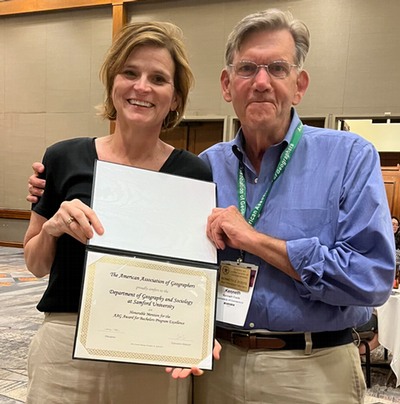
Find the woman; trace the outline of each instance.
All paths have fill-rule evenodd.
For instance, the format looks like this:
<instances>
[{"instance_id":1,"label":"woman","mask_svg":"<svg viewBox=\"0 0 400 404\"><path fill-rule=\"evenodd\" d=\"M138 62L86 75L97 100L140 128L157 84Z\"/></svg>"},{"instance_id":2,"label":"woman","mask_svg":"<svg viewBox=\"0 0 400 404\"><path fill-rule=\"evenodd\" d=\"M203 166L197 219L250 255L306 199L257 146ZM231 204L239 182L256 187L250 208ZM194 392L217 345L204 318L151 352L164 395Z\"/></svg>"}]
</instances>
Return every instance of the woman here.
<instances>
[{"instance_id":1,"label":"woman","mask_svg":"<svg viewBox=\"0 0 400 404\"><path fill-rule=\"evenodd\" d=\"M46 189L38 204L34 207L24 243L25 258L28 269L38 277L50 274L48 287L38 305L38 310L46 313L45 319L31 345L28 360L29 379L27 404L47 402L56 403L188 403L190 393L190 379L175 380L167 375L162 367L75 360L71 360L81 286L86 238L93 237L93 230L100 234L105 232L94 211L89 208L95 158L107 161L204 180L212 180L210 171L200 159L183 150L177 150L159 139L160 132L174 127L182 117L193 78L181 39L181 31L171 23L129 23L120 31L108 52L100 72L100 76L106 88L107 97L101 112L102 117L115 121L115 134L101 138L82 138L63 141L48 148L44 157ZM189 375L190 370L175 369L172 375L182 377ZM192 369L195 374L202 373L197 369Z\"/></svg>"},{"instance_id":2,"label":"woman","mask_svg":"<svg viewBox=\"0 0 400 404\"><path fill-rule=\"evenodd\" d=\"M392 216L392 223L395 240L395 242L396 250L400 250L400 238L399 225L400 223L398 218L394 216Z\"/></svg>"}]
</instances>

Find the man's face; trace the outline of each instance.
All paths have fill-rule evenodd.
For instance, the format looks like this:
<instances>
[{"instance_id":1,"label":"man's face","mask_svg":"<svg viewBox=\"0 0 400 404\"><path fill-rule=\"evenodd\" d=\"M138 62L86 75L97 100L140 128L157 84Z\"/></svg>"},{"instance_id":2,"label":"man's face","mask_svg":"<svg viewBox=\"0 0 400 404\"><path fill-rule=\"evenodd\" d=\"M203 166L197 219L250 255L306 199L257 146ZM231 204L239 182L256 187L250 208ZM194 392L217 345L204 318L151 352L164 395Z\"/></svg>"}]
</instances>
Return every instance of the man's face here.
<instances>
[{"instance_id":1,"label":"man's face","mask_svg":"<svg viewBox=\"0 0 400 404\"><path fill-rule=\"evenodd\" d=\"M277 133L286 133L290 122L290 107L299 103L306 90L309 80L306 71L298 72L297 68L292 68L290 73L287 77L282 79L270 77L265 68L261 67L253 78L243 78L238 76L232 67L229 73L225 70L222 72L221 81L224 99L228 102L232 102L245 134L260 130L273 130ZM263 32L250 34L243 43L241 49L234 56L233 64L242 61L251 61L257 64L263 64L267 65L274 61L286 61L294 65L295 46L294 41L290 33L284 29L279 31Z\"/></svg>"}]
</instances>

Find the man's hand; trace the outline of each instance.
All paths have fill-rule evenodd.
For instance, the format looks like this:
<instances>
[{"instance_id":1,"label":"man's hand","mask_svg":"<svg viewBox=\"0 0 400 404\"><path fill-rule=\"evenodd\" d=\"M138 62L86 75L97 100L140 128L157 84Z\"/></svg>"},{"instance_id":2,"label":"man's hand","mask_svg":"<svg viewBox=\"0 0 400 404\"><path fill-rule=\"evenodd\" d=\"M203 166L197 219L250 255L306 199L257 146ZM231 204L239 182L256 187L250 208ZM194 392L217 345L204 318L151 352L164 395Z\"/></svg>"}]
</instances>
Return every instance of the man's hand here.
<instances>
[{"instance_id":1,"label":"man's hand","mask_svg":"<svg viewBox=\"0 0 400 404\"><path fill-rule=\"evenodd\" d=\"M33 203L38 203L38 198L36 197L40 197L43 195L45 184L45 180L38 178L39 174L43 172L45 167L40 162L35 162L32 166L34 173L28 180L28 188L29 194L26 198L28 202Z\"/></svg>"},{"instance_id":2,"label":"man's hand","mask_svg":"<svg viewBox=\"0 0 400 404\"><path fill-rule=\"evenodd\" d=\"M207 235L215 244L218 249L225 249L226 245L232 248L242 250L259 257L268 263L295 279L301 281L300 275L294 270L289 259L286 246L286 241L277 239L265 234L258 232L250 225L246 221L236 207L232 206L225 209L219 208L213 209L212 214L208 217L207 230Z\"/></svg>"},{"instance_id":3,"label":"man's hand","mask_svg":"<svg viewBox=\"0 0 400 404\"><path fill-rule=\"evenodd\" d=\"M207 230L207 235L214 243L218 249L225 249L226 245L233 248L249 251L249 247L251 247L251 236L255 234L256 232L251 225L249 225L235 206L231 206L225 209L219 208L213 209L212 214L208 217Z\"/></svg>"},{"instance_id":4,"label":"man's hand","mask_svg":"<svg viewBox=\"0 0 400 404\"><path fill-rule=\"evenodd\" d=\"M167 369L166 367L166 372L171 373L172 378L176 379L181 378L185 378L192 374L195 376L201 376L204 372L204 371L196 367L188 368L174 368L168 367ZM220 358L220 353L222 348L218 341L216 340L215 339L214 344L213 353L214 359L219 360Z\"/></svg>"}]
</instances>

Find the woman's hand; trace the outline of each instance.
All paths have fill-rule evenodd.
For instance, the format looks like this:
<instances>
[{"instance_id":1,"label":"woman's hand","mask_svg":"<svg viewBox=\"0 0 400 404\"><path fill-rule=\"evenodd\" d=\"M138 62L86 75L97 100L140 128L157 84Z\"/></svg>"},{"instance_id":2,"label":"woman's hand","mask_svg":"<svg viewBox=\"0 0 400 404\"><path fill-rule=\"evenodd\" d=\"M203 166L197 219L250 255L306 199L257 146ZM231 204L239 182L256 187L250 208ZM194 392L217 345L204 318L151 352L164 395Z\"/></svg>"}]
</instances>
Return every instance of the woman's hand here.
<instances>
[{"instance_id":1,"label":"woman's hand","mask_svg":"<svg viewBox=\"0 0 400 404\"><path fill-rule=\"evenodd\" d=\"M167 367L165 372L171 373L171 376L175 379L181 378L185 378L192 374L195 376L201 376L204 372L204 371L196 367L188 368L175 368ZM213 352L214 359L219 360L222 347L221 346L217 340L215 340Z\"/></svg>"},{"instance_id":2,"label":"woman's hand","mask_svg":"<svg viewBox=\"0 0 400 404\"><path fill-rule=\"evenodd\" d=\"M78 199L73 199L75 200L63 202L56 214L43 225L43 230L54 238L58 238L64 233L68 234L86 245L86 239L91 239L94 235L93 230L100 235L104 234L104 230L97 216L94 211Z\"/></svg>"},{"instance_id":3,"label":"woman's hand","mask_svg":"<svg viewBox=\"0 0 400 404\"><path fill-rule=\"evenodd\" d=\"M62 203L59 209L53 217L49 220L33 211L32 212L29 226L25 236L24 243L25 261L28 268L35 276L40 277L49 274L56 253L57 243L57 239L63 234L68 234L84 244L86 244L87 238L92 238L94 234L93 230L100 235L104 234L104 230L97 216L92 209L76 198L75 200Z\"/></svg>"}]
</instances>

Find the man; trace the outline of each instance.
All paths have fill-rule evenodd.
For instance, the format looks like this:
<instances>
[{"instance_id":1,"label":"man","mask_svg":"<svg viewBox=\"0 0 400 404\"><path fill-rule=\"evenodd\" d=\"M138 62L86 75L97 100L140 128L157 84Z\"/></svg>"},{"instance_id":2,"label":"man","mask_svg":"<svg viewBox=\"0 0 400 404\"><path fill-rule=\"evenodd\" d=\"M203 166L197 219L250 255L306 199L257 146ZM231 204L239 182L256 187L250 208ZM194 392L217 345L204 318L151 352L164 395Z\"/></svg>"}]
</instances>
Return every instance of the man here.
<instances>
[{"instance_id":1,"label":"man","mask_svg":"<svg viewBox=\"0 0 400 404\"><path fill-rule=\"evenodd\" d=\"M218 191L218 206L208 220L207 234L220 250L221 268L235 269L235 261L242 262L239 276L230 278L230 283L240 280L248 267L258 267L253 295L244 315L240 315L240 307L246 306L245 293L239 291L243 299L236 306L235 318L223 305L217 316L219 320L216 337L222 344L221 359L215 363L215 369L194 380L195 403L277 403L281 404L318 403L346 404L363 402L365 387L358 351L352 341L351 328L367 323L373 307L383 304L389 296L394 276L394 247L387 201L380 168L379 156L371 144L354 134L302 126L293 106L297 105L305 94L310 78L302 68L309 46L308 28L288 14L275 9L246 16L240 21L228 38L225 57L226 67L220 76L224 100L232 103L242 126L234 141L213 146L200 156L211 166ZM219 296L219 302L227 301L226 294Z\"/></svg>"},{"instance_id":2,"label":"man","mask_svg":"<svg viewBox=\"0 0 400 404\"><path fill-rule=\"evenodd\" d=\"M215 363L214 370L194 379L194 404L246 403L291 404L295 403L342 404L363 403L365 385L357 349L352 340L351 328L366 323L371 316L372 308L385 302L390 292L394 275L394 245L389 212L377 153L371 144L354 134L302 126L293 105L297 105L305 94L310 78L302 68L309 46L309 33L307 27L287 13L273 9L244 17L229 36L226 51L226 67L220 76L224 100L232 103L242 126L233 142L217 144L200 155L211 166L218 191L218 207L208 219L207 234L220 250L221 275L216 337L222 344L221 359ZM234 288L245 278L248 287Z\"/></svg>"}]
</instances>

